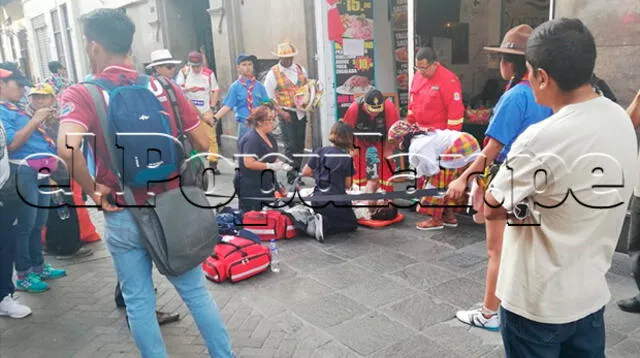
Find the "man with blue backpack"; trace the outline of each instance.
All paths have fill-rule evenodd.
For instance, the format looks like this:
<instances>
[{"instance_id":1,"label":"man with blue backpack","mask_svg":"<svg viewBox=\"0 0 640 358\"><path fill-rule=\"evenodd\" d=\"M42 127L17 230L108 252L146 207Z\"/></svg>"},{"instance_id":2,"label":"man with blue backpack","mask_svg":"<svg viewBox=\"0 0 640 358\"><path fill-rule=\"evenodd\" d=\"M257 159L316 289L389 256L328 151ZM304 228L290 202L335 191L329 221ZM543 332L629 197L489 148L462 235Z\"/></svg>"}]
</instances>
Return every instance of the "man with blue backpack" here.
<instances>
[{"instance_id":1,"label":"man with blue backpack","mask_svg":"<svg viewBox=\"0 0 640 358\"><path fill-rule=\"evenodd\" d=\"M125 302L132 336L143 357L168 357L155 312L156 302L152 279L152 259L161 272L173 272L174 267L162 260L138 216L141 211L122 205L143 205L153 198L158 208L166 194L181 190L178 176L182 162L180 146L176 145L176 138L188 138L197 151L205 152L209 145L207 129L200 125L198 114L179 90L175 88L182 123L177 123L165 90L157 80L137 73L132 67L125 64L127 54L131 48L135 27L130 18L117 9L98 9L84 16L81 21L83 33L86 40L85 49L90 61L94 77L90 82L69 87L62 96L60 133L58 139L58 152L68 165L74 178L100 207L105 217L106 244L113 259ZM212 357L232 357L228 334L220 313L206 288L202 268L198 266L175 275L165 275L174 286L188 307ZM77 133L92 133L96 140L91 140L96 163L95 182L90 174L82 153L74 148L79 148L83 137ZM125 192L124 197L115 193ZM116 151L116 146L125 150Z\"/></svg>"}]
</instances>

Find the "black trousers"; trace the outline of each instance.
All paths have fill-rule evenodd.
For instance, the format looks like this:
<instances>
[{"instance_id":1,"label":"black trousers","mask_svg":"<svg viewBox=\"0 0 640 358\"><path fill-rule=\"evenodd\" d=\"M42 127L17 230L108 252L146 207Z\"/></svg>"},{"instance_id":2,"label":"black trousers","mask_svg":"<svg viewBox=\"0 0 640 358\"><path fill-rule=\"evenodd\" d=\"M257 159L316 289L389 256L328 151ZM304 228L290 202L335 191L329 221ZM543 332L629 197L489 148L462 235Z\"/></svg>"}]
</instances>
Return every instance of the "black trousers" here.
<instances>
[{"instance_id":1,"label":"black trousers","mask_svg":"<svg viewBox=\"0 0 640 358\"><path fill-rule=\"evenodd\" d=\"M323 217L323 232L325 237L340 233L346 233L354 231L358 228L357 219L352 208L348 207L337 207L332 204L325 206L325 207L314 209L315 213L320 213ZM344 202L339 204L345 204Z\"/></svg>"},{"instance_id":2,"label":"black trousers","mask_svg":"<svg viewBox=\"0 0 640 358\"><path fill-rule=\"evenodd\" d=\"M306 130L307 116L305 119L299 120L295 111L286 111L291 117L291 121L281 121L280 124L282 132L282 136L285 146L284 153L289 159L293 160L293 167L298 171L302 171L302 157L294 157L294 154L302 154L305 148L306 134ZM287 173L287 179L291 184L297 175L295 171L291 171Z\"/></svg>"},{"instance_id":3,"label":"black trousers","mask_svg":"<svg viewBox=\"0 0 640 358\"><path fill-rule=\"evenodd\" d=\"M628 246L627 249L632 261L632 271L637 286L640 291L640 197L633 196L632 203L630 208L631 214L629 226ZM640 299L640 294L638 296Z\"/></svg>"},{"instance_id":4,"label":"black trousers","mask_svg":"<svg viewBox=\"0 0 640 358\"><path fill-rule=\"evenodd\" d=\"M12 208L19 204L20 198L12 192L8 190L4 193L0 190L0 300L4 299L4 297L15 292L13 281L13 271L15 256L15 251L16 239L15 232L12 228L15 216L11 214ZM8 180L16 180L13 177Z\"/></svg>"}]
</instances>

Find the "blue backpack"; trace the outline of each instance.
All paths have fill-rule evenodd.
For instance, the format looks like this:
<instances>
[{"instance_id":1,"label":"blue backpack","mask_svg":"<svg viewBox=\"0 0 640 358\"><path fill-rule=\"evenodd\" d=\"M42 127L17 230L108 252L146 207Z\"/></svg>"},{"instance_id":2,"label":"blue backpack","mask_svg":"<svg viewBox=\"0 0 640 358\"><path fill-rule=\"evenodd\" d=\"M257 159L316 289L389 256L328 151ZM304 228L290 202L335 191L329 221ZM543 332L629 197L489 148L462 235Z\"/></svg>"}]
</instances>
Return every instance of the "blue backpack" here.
<instances>
[{"instance_id":1,"label":"blue backpack","mask_svg":"<svg viewBox=\"0 0 640 358\"><path fill-rule=\"evenodd\" d=\"M134 84L119 85L107 80L93 79L86 82L97 86L109 92L108 114L109 132L104 135L114 135L118 133L128 133L114 138L115 145L124 151L123 160L119 158L111 158L116 163L122 163L120 170L124 184L134 188L146 188L149 183L167 181L176 177L182 162L179 156L180 152L179 146L173 138L169 116L156 96L148 87L150 78L139 74ZM144 134L157 133L163 136L135 135L135 133ZM102 105L96 102L95 106Z\"/></svg>"}]
</instances>

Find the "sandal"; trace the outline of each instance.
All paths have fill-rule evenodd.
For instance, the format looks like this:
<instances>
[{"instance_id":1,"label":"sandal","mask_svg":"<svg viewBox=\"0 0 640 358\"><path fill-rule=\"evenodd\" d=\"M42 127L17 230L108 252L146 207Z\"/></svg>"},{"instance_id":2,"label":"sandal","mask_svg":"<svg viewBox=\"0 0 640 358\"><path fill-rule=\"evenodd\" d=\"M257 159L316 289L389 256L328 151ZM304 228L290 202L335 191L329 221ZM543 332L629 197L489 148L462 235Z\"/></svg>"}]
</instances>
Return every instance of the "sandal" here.
<instances>
[{"instance_id":1,"label":"sandal","mask_svg":"<svg viewBox=\"0 0 640 358\"><path fill-rule=\"evenodd\" d=\"M441 230L444 229L444 225L442 221L434 218L431 218L431 219L417 223L416 226L417 229L423 231Z\"/></svg>"}]
</instances>

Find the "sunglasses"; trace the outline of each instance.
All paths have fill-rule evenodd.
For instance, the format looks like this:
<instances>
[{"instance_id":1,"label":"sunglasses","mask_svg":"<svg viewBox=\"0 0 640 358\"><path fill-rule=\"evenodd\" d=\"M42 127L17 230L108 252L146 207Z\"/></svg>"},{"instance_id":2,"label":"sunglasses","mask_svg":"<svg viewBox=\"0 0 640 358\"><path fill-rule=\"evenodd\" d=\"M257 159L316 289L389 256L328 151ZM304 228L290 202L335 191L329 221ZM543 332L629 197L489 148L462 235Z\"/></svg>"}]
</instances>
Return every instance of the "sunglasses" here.
<instances>
[{"instance_id":1,"label":"sunglasses","mask_svg":"<svg viewBox=\"0 0 640 358\"><path fill-rule=\"evenodd\" d=\"M165 65L164 67L170 70L174 70L172 69L176 68L176 65L172 64L167 64L169 65Z\"/></svg>"}]
</instances>

